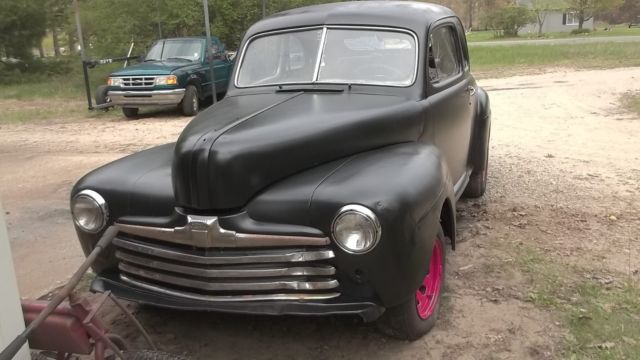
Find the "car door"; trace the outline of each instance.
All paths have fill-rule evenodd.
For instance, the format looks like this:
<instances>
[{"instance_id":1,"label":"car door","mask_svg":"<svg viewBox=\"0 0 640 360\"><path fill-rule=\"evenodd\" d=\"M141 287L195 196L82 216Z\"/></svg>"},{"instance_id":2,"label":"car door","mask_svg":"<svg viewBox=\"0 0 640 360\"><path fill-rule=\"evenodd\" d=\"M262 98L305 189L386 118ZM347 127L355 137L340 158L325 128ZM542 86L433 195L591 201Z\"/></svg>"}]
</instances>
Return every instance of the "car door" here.
<instances>
[{"instance_id":1,"label":"car door","mask_svg":"<svg viewBox=\"0 0 640 360\"><path fill-rule=\"evenodd\" d=\"M211 77L210 66L212 60L214 71L216 92L220 93L226 91L228 84L230 73L230 62L224 52L223 47L214 41L212 45L208 50L209 55L205 59L203 69L204 76L206 80L203 88L206 86L206 94L211 94L210 86L211 82Z\"/></svg>"},{"instance_id":2,"label":"car door","mask_svg":"<svg viewBox=\"0 0 640 360\"><path fill-rule=\"evenodd\" d=\"M469 72L469 67L459 31L459 22L454 18L450 18L433 25L429 32L427 48L427 118L431 123L434 133L433 141L443 153L453 181L454 181L456 194L460 194L469 174L467 161L469 148L469 140L471 135L474 93Z\"/></svg>"}]
</instances>

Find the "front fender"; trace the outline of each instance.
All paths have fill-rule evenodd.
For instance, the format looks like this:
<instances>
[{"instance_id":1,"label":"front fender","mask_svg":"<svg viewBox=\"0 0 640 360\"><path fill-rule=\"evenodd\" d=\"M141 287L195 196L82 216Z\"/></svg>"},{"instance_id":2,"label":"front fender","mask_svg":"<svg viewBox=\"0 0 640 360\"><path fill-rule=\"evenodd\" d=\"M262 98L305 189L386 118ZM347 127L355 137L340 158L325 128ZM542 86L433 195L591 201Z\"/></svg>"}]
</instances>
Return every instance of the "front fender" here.
<instances>
[{"instance_id":1,"label":"front fender","mask_svg":"<svg viewBox=\"0 0 640 360\"><path fill-rule=\"evenodd\" d=\"M386 307L397 305L413 294L427 272L433 241L439 229L440 211L446 198L454 199L451 182L441 153L435 146L412 142L390 146L363 153L318 167L290 178L272 187L254 199L248 208L249 215L256 220L311 226L330 236L332 221L339 209L346 204L361 204L374 211L382 224L382 237L379 244L368 253L359 255L350 254L333 245L338 278L344 295L355 298L376 298Z\"/></svg>"}]
</instances>

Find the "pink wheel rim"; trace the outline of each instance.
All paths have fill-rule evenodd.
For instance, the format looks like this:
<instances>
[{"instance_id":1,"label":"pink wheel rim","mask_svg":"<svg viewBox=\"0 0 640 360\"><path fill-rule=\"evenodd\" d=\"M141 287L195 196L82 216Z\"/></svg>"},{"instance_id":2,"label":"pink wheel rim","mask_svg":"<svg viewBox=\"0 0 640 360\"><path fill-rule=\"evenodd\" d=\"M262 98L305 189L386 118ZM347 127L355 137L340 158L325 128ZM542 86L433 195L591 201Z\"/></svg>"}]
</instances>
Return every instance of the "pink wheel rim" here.
<instances>
[{"instance_id":1,"label":"pink wheel rim","mask_svg":"<svg viewBox=\"0 0 640 360\"><path fill-rule=\"evenodd\" d=\"M439 298L441 287L443 272L442 241L438 238L436 238L433 246L431 260L428 273L423 280L422 284L416 292L416 305L418 314L421 319L427 319L432 316L436 308Z\"/></svg>"}]
</instances>

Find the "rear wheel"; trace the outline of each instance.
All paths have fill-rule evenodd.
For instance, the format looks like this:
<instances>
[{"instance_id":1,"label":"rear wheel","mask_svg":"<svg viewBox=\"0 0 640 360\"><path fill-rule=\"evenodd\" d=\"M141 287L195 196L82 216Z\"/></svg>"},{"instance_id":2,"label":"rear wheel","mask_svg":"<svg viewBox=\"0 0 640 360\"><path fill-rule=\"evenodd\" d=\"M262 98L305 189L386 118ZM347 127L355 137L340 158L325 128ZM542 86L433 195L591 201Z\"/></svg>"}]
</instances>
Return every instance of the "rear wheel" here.
<instances>
[{"instance_id":1,"label":"rear wheel","mask_svg":"<svg viewBox=\"0 0 640 360\"><path fill-rule=\"evenodd\" d=\"M188 85L186 88L184 97L180 103L179 107L183 115L188 116L192 116L197 114L199 110L199 100L197 88L193 85Z\"/></svg>"},{"instance_id":2,"label":"rear wheel","mask_svg":"<svg viewBox=\"0 0 640 360\"><path fill-rule=\"evenodd\" d=\"M430 331L435 325L438 315L442 292L444 288L446 249L447 239L440 228L433 245L428 274L425 277L413 296L403 303L388 309L378 321L379 329L386 334L404 340L414 340L418 339Z\"/></svg>"},{"instance_id":3,"label":"rear wheel","mask_svg":"<svg viewBox=\"0 0 640 360\"><path fill-rule=\"evenodd\" d=\"M487 138L487 142L485 145L485 150L481 162L482 166L478 168L474 168L470 176L469 181L464 191L463 196L471 198L477 198L483 196L486 190L487 185L488 171L489 145Z\"/></svg>"},{"instance_id":4,"label":"rear wheel","mask_svg":"<svg viewBox=\"0 0 640 360\"><path fill-rule=\"evenodd\" d=\"M471 198L477 198L483 196L486 190L487 185L488 169L488 153L485 159L485 164L483 169L478 169L479 171L474 170L471 175L468 183L464 191L463 196Z\"/></svg>"},{"instance_id":5,"label":"rear wheel","mask_svg":"<svg viewBox=\"0 0 640 360\"><path fill-rule=\"evenodd\" d=\"M139 110L138 108L124 107L123 106L122 111L125 116L126 117L130 119L136 118L138 116Z\"/></svg>"}]
</instances>

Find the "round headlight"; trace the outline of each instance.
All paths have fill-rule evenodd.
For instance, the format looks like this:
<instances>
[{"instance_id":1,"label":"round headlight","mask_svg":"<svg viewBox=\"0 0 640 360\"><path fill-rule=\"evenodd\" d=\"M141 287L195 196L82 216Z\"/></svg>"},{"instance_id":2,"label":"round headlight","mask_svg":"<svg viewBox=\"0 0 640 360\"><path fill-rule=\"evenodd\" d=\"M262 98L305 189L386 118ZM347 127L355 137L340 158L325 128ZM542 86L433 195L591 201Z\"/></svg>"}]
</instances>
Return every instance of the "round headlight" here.
<instances>
[{"instance_id":1,"label":"round headlight","mask_svg":"<svg viewBox=\"0 0 640 360\"><path fill-rule=\"evenodd\" d=\"M372 211L365 207L360 205L348 205L341 208L335 218L332 225L332 234L333 238L339 247L350 253L361 254L370 251L379 241L381 234L381 227L377 217Z\"/></svg>"},{"instance_id":2,"label":"round headlight","mask_svg":"<svg viewBox=\"0 0 640 360\"><path fill-rule=\"evenodd\" d=\"M71 204L71 209L75 224L84 231L92 233L97 233L106 225L108 216L107 206L105 200L97 192L90 190L84 190L75 195Z\"/></svg>"}]
</instances>

